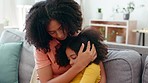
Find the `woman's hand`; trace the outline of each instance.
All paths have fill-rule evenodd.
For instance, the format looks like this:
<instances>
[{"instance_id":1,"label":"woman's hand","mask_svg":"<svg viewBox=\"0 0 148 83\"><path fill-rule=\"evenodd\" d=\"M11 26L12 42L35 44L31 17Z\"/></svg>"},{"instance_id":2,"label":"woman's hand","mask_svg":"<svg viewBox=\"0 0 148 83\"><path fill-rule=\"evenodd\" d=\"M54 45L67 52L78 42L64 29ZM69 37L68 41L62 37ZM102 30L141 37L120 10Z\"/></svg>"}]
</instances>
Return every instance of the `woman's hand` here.
<instances>
[{"instance_id":1,"label":"woman's hand","mask_svg":"<svg viewBox=\"0 0 148 83\"><path fill-rule=\"evenodd\" d=\"M83 69L92 61L97 57L96 52L96 50L94 44L92 44L92 48L90 50L91 45L90 47L90 41L88 41L86 51L83 52L84 46L84 45L83 43L81 47L80 48L80 49L78 53L78 57L77 57L75 65L76 65Z\"/></svg>"}]
</instances>

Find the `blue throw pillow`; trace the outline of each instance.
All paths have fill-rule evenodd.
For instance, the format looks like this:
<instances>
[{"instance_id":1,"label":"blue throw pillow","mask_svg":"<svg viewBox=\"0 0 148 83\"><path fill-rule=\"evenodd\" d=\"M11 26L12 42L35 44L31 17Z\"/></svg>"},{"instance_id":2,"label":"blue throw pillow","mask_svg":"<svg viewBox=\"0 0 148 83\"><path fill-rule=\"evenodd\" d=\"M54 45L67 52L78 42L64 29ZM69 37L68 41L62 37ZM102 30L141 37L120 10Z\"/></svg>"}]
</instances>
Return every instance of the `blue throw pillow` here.
<instances>
[{"instance_id":1,"label":"blue throw pillow","mask_svg":"<svg viewBox=\"0 0 148 83\"><path fill-rule=\"evenodd\" d=\"M0 44L0 83L18 83L18 69L20 57L20 52L22 47L22 43L3 43L5 44Z\"/></svg>"}]
</instances>

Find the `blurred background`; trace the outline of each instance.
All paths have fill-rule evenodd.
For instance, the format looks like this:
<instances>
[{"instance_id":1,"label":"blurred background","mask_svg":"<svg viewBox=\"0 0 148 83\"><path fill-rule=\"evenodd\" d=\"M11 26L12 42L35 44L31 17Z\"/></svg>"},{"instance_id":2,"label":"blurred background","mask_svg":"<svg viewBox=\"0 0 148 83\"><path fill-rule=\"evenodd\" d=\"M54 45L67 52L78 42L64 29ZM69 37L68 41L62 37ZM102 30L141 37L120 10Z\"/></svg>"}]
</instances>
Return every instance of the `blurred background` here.
<instances>
[{"instance_id":1,"label":"blurred background","mask_svg":"<svg viewBox=\"0 0 148 83\"><path fill-rule=\"evenodd\" d=\"M101 19L104 20L124 20L123 15L123 14L128 13L130 13L130 16L128 20L136 20L137 22L137 29L148 29L148 0L74 0L77 1L81 6L81 7L83 14L84 21L83 22L83 27L86 26L88 26L90 24L90 20L95 19L100 19L100 17L98 14L101 9ZM37 2L43 0L0 0L0 33L2 32L3 28L10 28L11 25L11 28L18 28L22 31L24 28L25 17L32 5ZM147 46L148 44L148 36L146 33L145 40L146 38L145 42ZM129 3L131 3L133 4L129 6ZM130 7L132 9L127 9ZM127 10L129 11L131 12L127 12Z\"/></svg>"}]
</instances>

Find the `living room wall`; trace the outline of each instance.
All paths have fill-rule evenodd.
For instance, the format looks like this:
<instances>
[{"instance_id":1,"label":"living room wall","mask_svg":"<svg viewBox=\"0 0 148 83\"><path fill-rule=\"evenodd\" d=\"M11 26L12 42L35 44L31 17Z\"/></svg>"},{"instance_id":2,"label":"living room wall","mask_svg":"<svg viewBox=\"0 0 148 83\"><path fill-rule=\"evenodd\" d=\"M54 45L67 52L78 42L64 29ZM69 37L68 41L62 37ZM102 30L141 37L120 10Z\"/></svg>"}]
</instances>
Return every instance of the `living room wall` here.
<instances>
[{"instance_id":1,"label":"living room wall","mask_svg":"<svg viewBox=\"0 0 148 83\"><path fill-rule=\"evenodd\" d=\"M144 28L148 29L148 0L83 0L83 4L82 7L83 5L84 21L84 26L88 25L91 18L92 19L97 19L97 14L98 16L97 10L98 8L102 8L103 15L103 19L108 20L108 19L111 20L123 20L122 16L124 15L121 13L116 13L113 11L115 7L116 9L117 7L118 6L123 7L127 5L127 3L132 2L136 3L135 4L135 10L131 13L130 18L130 20L137 20L137 28L139 29ZM147 47L148 45L148 34L146 34L146 38L145 43ZM137 42L138 40L138 33L137 35Z\"/></svg>"},{"instance_id":2,"label":"living room wall","mask_svg":"<svg viewBox=\"0 0 148 83\"><path fill-rule=\"evenodd\" d=\"M17 18L18 20L17 15L16 11L17 13L16 4L15 0L0 0L0 23L5 22L3 21L8 21L10 26L11 24L12 26L17 25L18 21Z\"/></svg>"},{"instance_id":3,"label":"living room wall","mask_svg":"<svg viewBox=\"0 0 148 83\"><path fill-rule=\"evenodd\" d=\"M113 13L113 8L116 8L117 6L118 5L123 6L127 4L128 2L133 1L135 3L136 7L135 9L131 14L130 20L137 20L137 28L147 28L148 30L148 0L81 0L82 4L81 3L84 19L84 23L83 25L85 26L89 24L89 20L95 18L97 18L97 8L102 8L103 15L103 19L115 19L122 20L122 14L117 15L113 15L116 13ZM1 20L6 19L8 18L9 22L10 27L11 26L15 26L20 24L22 25L21 21L19 21L23 19L18 19L22 17L20 15L21 10L20 9L16 7L16 3L15 0L0 0L0 23L1 21ZM148 34L146 34L146 42L145 40L147 47L148 45ZM75 0L79 2L81 1L79 0ZM37 0L39 1L41 0Z\"/></svg>"}]
</instances>

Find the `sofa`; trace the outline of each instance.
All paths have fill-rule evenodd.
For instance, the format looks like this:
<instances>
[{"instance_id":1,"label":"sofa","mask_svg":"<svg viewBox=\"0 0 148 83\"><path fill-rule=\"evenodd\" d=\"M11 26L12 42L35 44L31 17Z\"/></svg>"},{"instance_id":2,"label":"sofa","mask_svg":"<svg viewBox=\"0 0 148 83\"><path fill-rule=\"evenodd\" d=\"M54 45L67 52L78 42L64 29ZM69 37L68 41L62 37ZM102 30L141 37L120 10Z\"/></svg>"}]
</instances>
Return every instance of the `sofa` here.
<instances>
[{"instance_id":1,"label":"sofa","mask_svg":"<svg viewBox=\"0 0 148 83\"><path fill-rule=\"evenodd\" d=\"M24 32L20 32L19 30L15 29L5 29L2 33L0 37L0 44L6 43L21 42L22 42L22 48L20 53L20 57L18 57L19 59L18 71L18 75L17 79L19 80L14 81L14 82L15 83L29 83L30 81L30 80L32 73L33 70L35 65L33 54L33 46L31 46L25 41L24 36ZM10 83L9 82L9 81L0 80L0 83ZM11 83L13 83L13 82L10 82ZM0 69L2 69L1 67Z\"/></svg>"},{"instance_id":2,"label":"sofa","mask_svg":"<svg viewBox=\"0 0 148 83\"><path fill-rule=\"evenodd\" d=\"M107 75L107 83L148 83L148 78L147 80L148 74L147 68L148 66L148 56L147 58L148 52L148 47L146 46L127 45L123 44L107 43L105 44L107 44L110 51L108 54L108 60L107 58L104 62Z\"/></svg>"},{"instance_id":3,"label":"sofa","mask_svg":"<svg viewBox=\"0 0 148 83\"><path fill-rule=\"evenodd\" d=\"M117 44L113 43L109 43L105 42L108 46L108 52L107 59L104 60L104 65L106 73L107 79L107 83L148 83L148 62L148 56L147 58L148 52L148 47L139 46L131 45ZM22 47L20 51L20 54L18 68L18 75L17 79L19 81L15 83L28 83L30 82L33 71L35 64L33 54L33 46L28 44L25 39L24 37L25 33L20 31L16 29L5 29L2 33L0 37L0 44L18 42L23 42L22 45ZM0 82L1 83L1 79Z\"/></svg>"}]
</instances>

